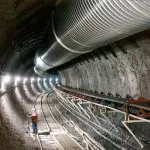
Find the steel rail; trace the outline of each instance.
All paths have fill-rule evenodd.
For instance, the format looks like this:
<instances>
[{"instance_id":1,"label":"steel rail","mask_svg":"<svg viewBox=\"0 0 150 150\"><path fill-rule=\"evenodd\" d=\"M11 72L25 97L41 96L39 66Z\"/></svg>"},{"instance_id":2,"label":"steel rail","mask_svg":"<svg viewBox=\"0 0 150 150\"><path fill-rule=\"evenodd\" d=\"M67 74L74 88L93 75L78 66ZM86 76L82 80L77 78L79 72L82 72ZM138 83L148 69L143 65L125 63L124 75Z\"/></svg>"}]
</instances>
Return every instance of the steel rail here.
<instances>
[{"instance_id":1,"label":"steel rail","mask_svg":"<svg viewBox=\"0 0 150 150\"><path fill-rule=\"evenodd\" d=\"M51 111L50 105L47 99L47 104L49 108L49 111L51 115L58 125L62 130L65 130L67 135L83 150L82 146L76 141L72 138L72 136L68 133L67 129L64 128L64 127L62 127L62 125L59 123L59 121L56 119L56 117L53 115L52 110ZM64 148L59 144L61 147L62 150L64 150ZM48 97L49 95L47 97ZM56 106L55 106L56 107ZM57 108L56 108L57 109Z\"/></svg>"},{"instance_id":2,"label":"steel rail","mask_svg":"<svg viewBox=\"0 0 150 150\"><path fill-rule=\"evenodd\" d=\"M37 133L37 138L40 146L40 150L44 150L42 144L38 131ZM35 109L36 107L37 100L40 98L41 95L41 97L40 101L43 97L42 96L42 92L39 97L35 100L34 107Z\"/></svg>"},{"instance_id":3,"label":"steel rail","mask_svg":"<svg viewBox=\"0 0 150 150\"><path fill-rule=\"evenodd\" d=\"M49 95L51 92L47 93L49 94L43 96L40 101L42 115L44 119L46 125L49 133L51 136L51 131L52 131L48 121L46 118L46 116L44 112L43 103L43 99L46 98L46 102ZM60 150L64 150L61 145L61 144L56 141L56 139L53 139L54 143L56 146L56 147L60 147L62 149ZM39 137L39 133L38 136L39 140L41 147L42 145L41 150L44 150L41 140L40 135ZM55 119L53 117L52 113L50 113L51 116L54 121ZM47 103L46 105L49 107Z\"/></svg>"},{"instance_id":4,"label":"steel rail","mask_svg":"<svg viewBox=\"0 0 150 150\"><path fill-rule=\"evenodd\" d=\"M51 131L51 129L48 122L44 113L43 105L43 101L42 103L44 97L44 95L41 99L41 109L44 120L48 130L49 130L50 133Z\"/></svg>"},{"instance_id":5,"label":"steel rail","mask_svg":"<svg viewBox=\"0 0 150 150\"><path fill-rule=\"evenodd\" d=\"M69 117L70 120L69 123L70 123L74 126L71 126L75 128L75 129L82 137L84 140L83 136L83 133L86 133L80 129L80 132L79 129ZM71 137L79 141L80 141L80 139L72 135L71 136ZM65 116L63 114L62 115L60 111L57 107L56 105L55 107L60 114L60 115ZM95 141L96 144L93 144L97 147L100 147L99 144ZM64 122L61 124L67 123L69 122ZM83 141L83 142L87 144L86 141ZM94 141L92 138L91 141ZM69 126L71 125L66 124ZM65 118L64 116L63 118L61 119ZM88 147L87 150L89 150ZM59 121L58 123L60 124ZM65 129L67 130L66 127ZM104 150L103 148L102 150ZM78 130L77 131L77 129L78 129ZM97 144L99 145L96 145Z\"/></svg>"},{"instance_id":6,"label":"steel rail","mask_svg":"<svg viewBox=\"0 0 150 150\"><path fill-rule=\"evenodd\" d=\"M41 110L42 114L43 117L48 130L49 130L50 133L50 128L46 119L43 109L43 104L42 103L44 96L41 96L40 101ZM40 146L40 149L43 150L44 150L43 146L40 135L39 134L38 132L37 134L37 138L39 142ZM42 95L42 94L41 93L41 95ZM36 102L37 102L37 101L36 100ZM35 102L35 104L36 104L36 103Z\"/></svg>"},{"instance_id":7,"label":"steel rail","mask_svg":"<svg viewBox=\"0 0 150 150\"><path fill-rule=\"evenodd\" d=\"M74 121L72 121L69 117L71 124L72 122L73 126L77 131L81 136L82 134L82 138L85 133L88 137L88 139L89 137L91 142L92 140L92 145L94 142L94 146L99 147L99 149L105 150L106 149L102 148L102 146L100 146L100 144L95 141L95 140L90 137L89 136L89 135L82 130L76 125L75 125ZM80 140L76 138L78 137L74 137L72 134L71 136L79 141ZM85 142L87 145L90 144L85 141L82 141ZM88 148L86 149L88 150ZM58 111L59 111L59 110L58 109ZM83 139L84 139L84 138L83 137ZM101 147L101 148L100 149L100 147Z\"/></svg>"},{"instance_id":8,"label":"steel rail","mask_svg":"<svg viewBox=\"0 0 150 150\"><path fill-rule=\"evenodd\" d=\"M62 127L58 121L54 116L51 110L50 105L47 99L46 99L48 107L49 112L54 120L55 120L57 124L61 129ZM47 98L49 96L48 94Z\"/></svg>"},{"instance_id":9,"label":"steel rail","mask_svg":"<svg viewBox=\"0 0 150 150\"><path fill-rule=\"evenodd\" d=\"M112 141L105 136L101 134L101 133L96 130L95 127L98 128L112 136L119 140L121 143L122 139L121 138L113 134L107 130L103 128L100 126L99 126L93 122L89 119L88 119L84 116L78 112L74 112L76 111L74 110L69 106L68 106L62 101L61 101L62 100L65 99L60 95L59 94L60 99L62 99L60 100L59 101L59 97L58 99L60 104L71 113L71 114L76 115L76 116L79 120L83 122L87 125L89 126L102 137L112 143L114 146L119 147L123 150L125 150L122 146L122 148L117 144ZM94 127L92 126L96 126Z\"/></svg>"},{"instance_id":10,"label":"steel rail","mask_svg":"<svg viewBox=\"0 0 150 150\"><path fill-rule=\"evenodd\" d=\"M99 136L104 138L106 140L113 144L115 146L123 150L125 150L125 148L121 148L120 145L119 145L115 143L111 140L107 138L107 137L103 135L94 128L92 128L94 127L85 121L84 122L82 117L81 119L80 117L76 115L77 118L82 122L83 122L94 130ZM69 111L72 115L75 115L71 110L66 107L63 103L59 101L62 106L63 107Z\"/></svg>"},{"instance_id":11,"label":"steel rail","mask_svg":"<svg viewBox=\"0 0 150 150\"><path fill-rule=\"evenodd\" d=\"M44 150L41 139L39 135L39 132L37 135L39 143L40 143L40 146L41 150ZM43 115L42 104L43 95L40 100L41 104L40 102L41 108L41 109L43 117L44 118L46 117ZM48 126L47 127L49 130ZM46 119L44 119L44 120L45 120Z\"/></svg>"},{"instance_id":12,"label":"steel rail","mask_svg":"<svg viewBox=\"0 0 150 150\"><path fill-rule=\"evenodd\" d=\"M42 93L38 95L34 103L34 107L35 109L36 105L38 99L42 94Z\"/></svg>"}]
</instances>

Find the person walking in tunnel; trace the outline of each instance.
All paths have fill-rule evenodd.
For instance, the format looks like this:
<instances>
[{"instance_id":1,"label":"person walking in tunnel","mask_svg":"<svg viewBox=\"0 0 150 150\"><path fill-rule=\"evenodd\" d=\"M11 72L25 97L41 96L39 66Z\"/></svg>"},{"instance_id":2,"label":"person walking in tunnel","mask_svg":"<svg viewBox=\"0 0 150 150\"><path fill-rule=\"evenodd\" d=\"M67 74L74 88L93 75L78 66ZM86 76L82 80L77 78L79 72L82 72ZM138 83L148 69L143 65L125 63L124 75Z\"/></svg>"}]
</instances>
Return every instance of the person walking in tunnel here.
<instances>
[{"instance_id":1,"label":"person walking in tunnel","mask_svg":"<svg viewBox=\"0 0 150 150\"><path fill-rule=\"evenodd\" d=\"M35 108L33 108L31 117L32 123L32 125L33 133L37 134L37 125L38 119L38 115Z\"/></svg>"}]
</instances>

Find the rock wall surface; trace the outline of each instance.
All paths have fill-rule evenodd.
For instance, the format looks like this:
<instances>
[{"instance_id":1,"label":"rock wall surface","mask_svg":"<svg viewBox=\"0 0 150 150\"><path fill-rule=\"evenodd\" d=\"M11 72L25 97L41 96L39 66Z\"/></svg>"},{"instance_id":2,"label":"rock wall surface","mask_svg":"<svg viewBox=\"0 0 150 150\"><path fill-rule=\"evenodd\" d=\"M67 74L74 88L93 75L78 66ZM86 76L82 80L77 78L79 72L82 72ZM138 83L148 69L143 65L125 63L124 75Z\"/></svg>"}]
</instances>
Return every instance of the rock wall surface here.
<instances>
[{"instance_id":1,"label":"rock wall surface","mask_svg":"<svg viewBox=\"0 0 150 150\"><path fill-rule=\"evenodd\" d=\"M42 91L46 89L46 88L42 82L38 82L32 83L32 85L29 81L27 84L21 84L16 87L12 87L13 83L9 83L5 92L1 93L0 98L0 150L35 150L40 149L39 147L39 143L32 138L29 133L31 132L29 129L31 122L30 118L27 116L32 113L32 109L35 101L38 96Z\"/></svg>"},{"instance_id":2,"label":"rock wall surface","mask_svg":"<svg viewBox=\"0 0 150 150\"><path fill-rule=\"evenodd\" d=\"M59 71L61 78L61 84L70 87L99 93L103 92L106 94L110 93L114 95L118 94L125 98L128 95L133 96L131 97L137 98L141 96L148 98L150 97L150 37L148 31L147 31L119 41L102 48L99 50L100 54L92 52L88 54L88 59L83 56L79 57L83 60L76 63L72 63L72 65L63 69ZM78 62L78 59L75 61L73 62Z\"/></svg>"}]
</instances>

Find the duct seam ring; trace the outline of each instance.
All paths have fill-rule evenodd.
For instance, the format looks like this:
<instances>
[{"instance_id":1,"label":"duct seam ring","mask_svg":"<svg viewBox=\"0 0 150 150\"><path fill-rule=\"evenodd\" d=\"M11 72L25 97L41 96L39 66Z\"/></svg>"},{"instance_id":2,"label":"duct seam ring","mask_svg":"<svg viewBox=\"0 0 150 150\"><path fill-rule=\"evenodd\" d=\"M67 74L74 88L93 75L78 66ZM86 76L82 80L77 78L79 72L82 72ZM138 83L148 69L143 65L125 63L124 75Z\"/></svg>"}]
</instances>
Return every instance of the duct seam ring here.
<instances>
[{"instance_id":1,"label":"duct seam ring","mask_svg":"<svg viewBox=\"0 0 150 150\"><path fill-rule=\"evenodd\" d=\"M85 47L92 48L97 48L93 46L90 46L82 44L71 37L70 37L74 42ZM87 52L89 52L88 50Z\"/></svg>"},{"instance_id":2,"label":"duct seam ring","mask_svg":"<svg viewBox=\"0 0 150 150\"><path fill-rule=\"evenodd\" d=\"M39 55L38 53L37 55L38 60L39 59L41 63L45 65L47 69L48 68L49 70L49 67L53 67L53 66L48 64L45 62L44 61ZM36 65L39 64L35 61L36 66L38 67L40 65Z\"/></svg>"},{"instance_id":3,"label":"duct seam ring","mask_svg":"<svg viewBox=\"0 0 150 150\"><path fill-rule=\"evenodd\" d=\"M93 49L84 52L79 52L79 51L74 50L68 47L65 44L62 43L62 41L57 36L54 29L53 21L52 21L52 30L53 30L53 34L54 34L56 40L61 46L67 50L73 53L77 53L77 54L84 54L84 53L87 53L93 50ZM53 19L52 19L53 20Z\"/></svg>"}]
</instances>

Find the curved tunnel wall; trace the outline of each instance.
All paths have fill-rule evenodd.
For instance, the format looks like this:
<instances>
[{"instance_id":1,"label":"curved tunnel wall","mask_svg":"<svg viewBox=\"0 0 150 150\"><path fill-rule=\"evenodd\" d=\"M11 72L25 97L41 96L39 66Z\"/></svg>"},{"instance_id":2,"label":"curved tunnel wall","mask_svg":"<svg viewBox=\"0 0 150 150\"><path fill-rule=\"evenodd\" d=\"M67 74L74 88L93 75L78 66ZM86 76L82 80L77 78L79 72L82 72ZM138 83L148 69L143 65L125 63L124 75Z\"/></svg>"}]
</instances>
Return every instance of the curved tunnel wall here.
<instances>
[{"instance_id":1,"label":"curved tunnel wall","mask_svg":"<svg viewBox=\"0 0 150 150\"><path fill-rule=\"evenodd\" d=\"M47 24L51 10L52 10L53 4L57 2L52 0L45 1L41 0L23 1L11 1L1 0L0 3L0 52L0 107L0 150L19 150L38 149L38 144L34 141L28 136L27 129L28 125L27 116L33 106L33 102L42 91L46 90L50 90L50 85L48 80L40 82L34 82L32 85L29 80L26 85L21 81L19 87L14 87L14 78L12 78L12 82L8 83L4 88L2 85L3 80L1 77L6 74L12 75L13 77L18 76L22 76L22 78L31 78L36 76L33 69L33 59L38 47L43 48L45 44L43 41L46 37L47 40Z\"/></svg>"},{"instance_id":2,"label":"curved tunnel wall","mask_svg":"<svg viewBox=\"0 0 150 150\"><path fill-rule=\"evenodd\" d=\"M30 124L30 121L28 115L30 114L36 99L43 91L51 90L50 84L48 83L49 79L40 78L42 79L40 80L35 80L31 82L31 80L26 81L26 83L23 82L23 80L19 81L17 86L14 86L14 80L12 80L12 82L7 83L5 87L2 92L1 90L0 101L0 140L1 146L0 144L0 149L5 150L5 149L10 150L29 150L38 148L38 143L35 142L28 134L28 126L29 128L28 120ZM1 81L2 83L2 77L1 79L0 77Z\"/></svg>"},{"instance_id":3,"label":"curved tunnel wall","mask_svg":"<svg viewBox=\"0 0 150 150\"><path fill-rule=\"evenodd\" d=\"M112 53L99 54L88 59L82 59L84 60L77 63L72 63L73 65L59 72L61 77L61 83L66 86L79 89L83 89L87 91L90 91L99 93L103 92L106 94L110 93L114 95L118 94L122 96L122 97L126 97L127 94L135 98L139 98L141 96L148 98L150 97L150 59L150 41L149 32L147 37L145 33L141 33L131 37L112 44L107 47L108 51L110 49L115 53L115 57ZM106 47L101 49L105 52Z\"/></svg>"}]
</instances>

